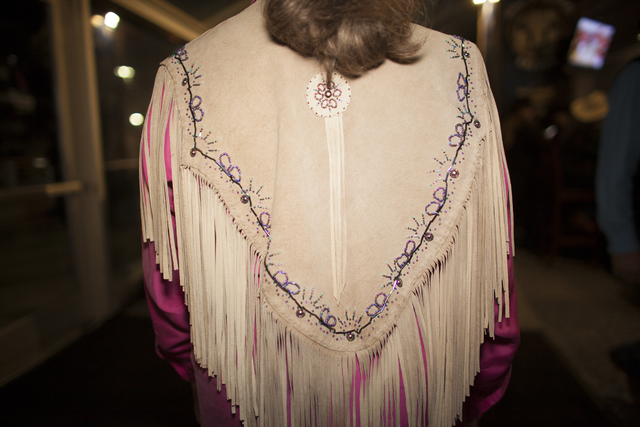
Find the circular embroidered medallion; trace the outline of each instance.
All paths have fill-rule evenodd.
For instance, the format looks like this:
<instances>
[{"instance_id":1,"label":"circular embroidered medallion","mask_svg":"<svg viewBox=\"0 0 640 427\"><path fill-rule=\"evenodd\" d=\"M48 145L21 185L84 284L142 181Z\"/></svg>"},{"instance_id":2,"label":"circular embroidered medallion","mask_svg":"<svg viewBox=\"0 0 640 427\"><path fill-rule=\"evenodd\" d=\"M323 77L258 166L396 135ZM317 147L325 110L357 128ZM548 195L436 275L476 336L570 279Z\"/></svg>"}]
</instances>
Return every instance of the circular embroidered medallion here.
<instances>
[{"instance_id":1,"label":"circular embroidered medallion","mask_svg":"<svg viewBox=\"0 0 640 427\"><path fill-rule=\"evenodd\" d=\"M307 103L311 109L316 115L324 118L336 116L340 114L346 110L350 102L351 96L351 89L344 77L334 72L332 76L331 88L327 87L324 73L319 73L312 78L309 83L306 91Z\"/></svg>"}]
</instances>

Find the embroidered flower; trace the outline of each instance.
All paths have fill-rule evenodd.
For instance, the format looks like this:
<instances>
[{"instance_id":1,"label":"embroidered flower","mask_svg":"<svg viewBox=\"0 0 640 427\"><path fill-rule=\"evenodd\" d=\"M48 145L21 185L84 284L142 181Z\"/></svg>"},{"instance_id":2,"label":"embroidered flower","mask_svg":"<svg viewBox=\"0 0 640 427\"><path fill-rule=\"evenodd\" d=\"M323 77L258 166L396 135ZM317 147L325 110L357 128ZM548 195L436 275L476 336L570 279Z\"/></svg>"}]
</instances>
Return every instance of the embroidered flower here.
<instances>
[{"instance_id":1,"label":"embroidered flower","mask_svg":"<svg viewBox=\"0 0 640 427\"><path fill-rule=\"evenodd\" d=\"M350 103L351 93L350 87L344 77L336 73L333 74L330 88L326 83L323 72L314 76L309 83L307 87L307 103L313 112L317 115L324 118L336 116L344 112Z\"/></svg>"},{"instance_id":2,"label":"embroidered flower","mask_svg":"<svg viewBox=\"0 0 640 427\"><path fill-rule=\"evenodd\" d=\"M329 90L324 82L317 85L316 92L314 96L315 99L320 102L320 107L324 109L333 109L337 108L340 97L342 94L342 89L341 91L333 81Z\"/></svg>"},{"instance_id":3,"label":"embroidered flower","mask_svg":"<svg viewBox=\"0 0 640 427\"><path fill-rule=\"evenodd\" d=\"M178 59L181 62L188 60L188 56L187 51L185 46L184 46L180 48L174 53L174 58Z\"/></svg>"}]
</instances>

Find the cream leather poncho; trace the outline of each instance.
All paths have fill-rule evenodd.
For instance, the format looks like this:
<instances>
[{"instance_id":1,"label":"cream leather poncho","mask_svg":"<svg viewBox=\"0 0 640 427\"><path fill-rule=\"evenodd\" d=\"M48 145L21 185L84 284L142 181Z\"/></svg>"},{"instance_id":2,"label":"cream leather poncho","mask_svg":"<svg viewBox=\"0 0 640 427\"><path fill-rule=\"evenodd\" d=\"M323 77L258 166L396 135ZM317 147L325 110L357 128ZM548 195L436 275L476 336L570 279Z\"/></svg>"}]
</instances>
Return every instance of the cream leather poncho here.
<instances>
[{"instance_id":1,"label":"cream leather poncho","mask_svg":"<svg viewBox=\"0 0 640 427\"><path fill-rule=\"evenodd\" d=\"M358 79L347 79L335 73L331 88L315 62L273 42L264 28L259 4L206 33L164 61L158 73L142 147L148 175L141 188L144 239L155 242L158 263L166 280L178 269L190 313L192 341L197 362L223 383L242 420L257 420L261 426L286 425L289 399L292 425L350 424L356 372L364 379L358 394L362 423L377 425L387 419L382 412L398 405L401 371L409 418L416 425L451 426L462 412L462 403L479 368L479 349L486 333L493 334L495 301L500 305L499 319L508 315L507 255L513 251L508 236L507 195L501 138L496 111L479 50L468 41L416 27L413 35L426 41L415 64L402 65L388 61ZM175 228L170 209L167 177L171 175L175 208ZM170 171L165 165L165 153L170 150Z\"/></svg>"}]
</instances>

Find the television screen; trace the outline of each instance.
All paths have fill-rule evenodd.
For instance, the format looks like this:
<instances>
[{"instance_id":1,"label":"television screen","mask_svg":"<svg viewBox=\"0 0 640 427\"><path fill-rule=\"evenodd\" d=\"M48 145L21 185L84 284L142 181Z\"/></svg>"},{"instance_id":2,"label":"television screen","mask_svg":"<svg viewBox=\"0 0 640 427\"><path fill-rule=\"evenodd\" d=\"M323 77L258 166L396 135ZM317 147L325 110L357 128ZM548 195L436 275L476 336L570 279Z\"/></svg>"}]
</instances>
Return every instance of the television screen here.
<instances>
[{"instance_id":1,"label":"television screen","mask_svg":"<svg viewBox=\"0 0 640 427\"><path fill-rule=\"evenodd\" d=\"M583 17L578 21L574 36L571 43L568 56L569 63L576 66L587 68L599 69L603 66L606 54L608 50L613 36L615 32L615 28L611 25L587 18Z\"/></svg>"}]
</instances>

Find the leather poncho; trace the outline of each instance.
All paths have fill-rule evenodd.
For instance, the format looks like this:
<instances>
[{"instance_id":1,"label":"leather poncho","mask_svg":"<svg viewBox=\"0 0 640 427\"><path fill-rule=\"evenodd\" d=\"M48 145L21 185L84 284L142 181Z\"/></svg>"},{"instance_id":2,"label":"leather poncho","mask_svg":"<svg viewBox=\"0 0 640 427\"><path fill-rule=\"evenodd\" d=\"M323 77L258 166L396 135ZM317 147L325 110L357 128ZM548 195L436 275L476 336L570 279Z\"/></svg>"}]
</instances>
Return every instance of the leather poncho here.
<instances>
[{"instance_id":1,"label":"leather poncho","mask_svg":"<svg viewBox=\"0 0 640 427\"><path fill-rule=\"evenodd\" d=\"M197 362L224 383L243 420L257 419L260 425L305 425L352 424L353 398L360 399L360 419L367 425L379 425L405 394L410 422L416 425L451 426L460 415L463 402L480 367L480 344L494 329L494 304L499 305L498 321L509 314L507 256L514 251L509 237L508 184L497 114L479 50L470 42L416 26L413 36L426 41L412 64L385 63L354 80L334 73L331 86L316 62L270 40L258 3L175 52L160 66L141 146L147 174L140 190L144 239L155 242L157 261L166 280L177 270L190 314L192 343ZM353 384L356 373L363 378L363 388L354 394ZM170 211L170 189L175 201L175 212Z\"/></svg>"}]
</instances>

